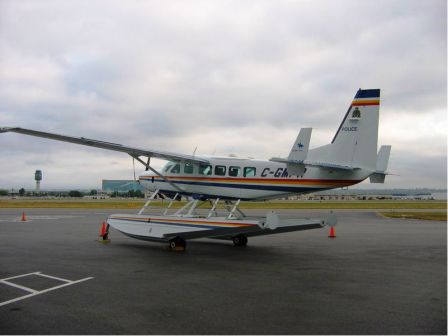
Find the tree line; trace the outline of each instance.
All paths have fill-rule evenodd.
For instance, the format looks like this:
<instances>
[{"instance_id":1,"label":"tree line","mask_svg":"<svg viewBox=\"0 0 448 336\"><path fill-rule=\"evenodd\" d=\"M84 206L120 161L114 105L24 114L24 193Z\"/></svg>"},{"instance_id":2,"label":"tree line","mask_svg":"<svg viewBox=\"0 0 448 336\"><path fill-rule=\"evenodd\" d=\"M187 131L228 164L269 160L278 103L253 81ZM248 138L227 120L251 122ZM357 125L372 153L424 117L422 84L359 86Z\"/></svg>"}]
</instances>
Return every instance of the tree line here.
<instances>
[{"instance_id":1,"label":"tree line","mask_svg":"<svg viewBox=\"0 0 448 336\"><path fill-rule=\"evenodd\" d=\"M97 192L97 190L93 189L89 192L84 192L77 190L71 190L67 192L41 192L37 194L33 191L27 191L23 188L19 188L18 195L22 197L25 196L33 196L37 195L42 196L58 196L80 198L89 195L91 196L102 195ZM121 192L115 191L111 193L107 194L112 198L120 197L121 198L144 198L144 193L139 190L132 190L125 192ZM0 189L0 196L8 196L10 193L7 189Z\"/></svg>"}]
</instances>

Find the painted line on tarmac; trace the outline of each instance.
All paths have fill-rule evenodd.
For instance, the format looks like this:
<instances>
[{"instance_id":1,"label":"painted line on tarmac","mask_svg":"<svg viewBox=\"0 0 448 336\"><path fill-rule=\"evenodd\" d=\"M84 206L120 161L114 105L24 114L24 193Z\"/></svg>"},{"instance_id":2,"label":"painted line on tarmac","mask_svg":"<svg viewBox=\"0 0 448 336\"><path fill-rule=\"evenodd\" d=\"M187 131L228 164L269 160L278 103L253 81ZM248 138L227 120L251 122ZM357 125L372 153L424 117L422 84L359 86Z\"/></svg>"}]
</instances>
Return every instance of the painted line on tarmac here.
<instances>
[{"instance_id":1,"label":"painted line on tarmac","mask_svg":"<svg viewBox=\"0 0 448 336\"><path fill-rule=\"evenodd\" d=\"M0 279L0 284L2 284L17 288L31 293L26 295L15 298L4 302L0 302L0 306L2 306L25 299L52 291L65 287L86 281L93 279L95 277L89 277L78 280L74 280L74 281L45 274L41 272L32 272L34 273L29 273L11 277ZM63 282L63 284L51 287L40 291L27 287L17 284L9 280L26 277L33 275L49 278Z\"/></svg>"}]
</instances>

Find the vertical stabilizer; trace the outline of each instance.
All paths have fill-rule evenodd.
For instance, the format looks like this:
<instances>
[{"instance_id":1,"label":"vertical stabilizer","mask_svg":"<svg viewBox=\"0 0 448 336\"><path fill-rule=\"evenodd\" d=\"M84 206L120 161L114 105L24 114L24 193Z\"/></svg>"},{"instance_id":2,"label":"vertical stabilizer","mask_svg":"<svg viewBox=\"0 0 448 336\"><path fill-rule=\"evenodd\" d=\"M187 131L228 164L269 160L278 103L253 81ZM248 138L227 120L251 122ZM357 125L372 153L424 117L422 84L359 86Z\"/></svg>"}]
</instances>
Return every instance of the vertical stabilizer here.
<instances>
[{"instance_id":1,"label":"vertical stabilizer","mask_svg":"<svg viewBox=\"0 0 448 336\"><path fill-rule=\"evenodd\" d=\"M339 159L355 167L359 167L376 170L377 149L379 116L380 96L380 89L361 90L360 88L355 96L332 142L333 150L338 153Z\"/></svg>"},{"instance_id":2,"label":"vertical stabilizer","mask_svg":"<svg viewBox=\"0 0 448 336\"><path fill-rule=\"evenodd\" d=\"M314 161L323 162L357 168L362 168L373 171L377 170L376 169L378 133L380 98L380 89L371 89L365 90L359 89L347 111L331 143L330 144L309 151L308 159Z\"/></svg>"}]
</instances>

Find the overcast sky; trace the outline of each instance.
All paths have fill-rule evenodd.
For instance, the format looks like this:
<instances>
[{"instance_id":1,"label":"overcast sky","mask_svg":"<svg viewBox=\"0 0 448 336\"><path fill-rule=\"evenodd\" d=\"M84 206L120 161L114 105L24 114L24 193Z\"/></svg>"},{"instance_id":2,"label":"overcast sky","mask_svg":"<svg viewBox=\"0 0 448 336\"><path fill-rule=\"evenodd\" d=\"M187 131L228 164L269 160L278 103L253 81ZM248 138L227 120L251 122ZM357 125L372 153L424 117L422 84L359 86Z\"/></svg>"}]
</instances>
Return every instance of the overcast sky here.
<instances>
[{"instance_id":1,"label":"overcast sky","mask_svg":"<svg viewBox=\"0 0 448 336\"><path fill-rule=\"evenodd\" d=\"M381 88L379 145L392 144L389 170L399 176L388 176L385 188L446 187L447 157L447 5L445 0L410 1L314 1L10 1L0 0L0 126L17 126L138 146L191 154L197 145L197 154L234 154L265 159L274 156L287 156L300 127L314 127L310 148L330 142L358 88ZM133 179L132 159L124 154L15 134L0 134L0 188L34 188L34 170L43 170L42 188L98 188L102 179ZM360 186L368 188L378 186L364 182Z\"/></svg>"}]
</instances>

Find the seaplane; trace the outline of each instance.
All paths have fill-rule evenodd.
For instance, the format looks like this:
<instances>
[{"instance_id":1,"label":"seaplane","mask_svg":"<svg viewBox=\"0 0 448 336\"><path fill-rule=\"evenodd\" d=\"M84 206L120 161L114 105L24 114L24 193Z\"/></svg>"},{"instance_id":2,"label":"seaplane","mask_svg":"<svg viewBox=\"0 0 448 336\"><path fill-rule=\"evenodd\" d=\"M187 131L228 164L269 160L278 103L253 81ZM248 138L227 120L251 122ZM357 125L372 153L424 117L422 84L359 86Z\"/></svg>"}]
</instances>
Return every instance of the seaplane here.
<instances>
[{"instance_id":1,"label":"seaplane","mask_svg":"<svg viewBox=\"0 0 448 336\"><path fill-rule=\"evenodd\" d=\"M383 145L377 152L380 97L380 89L359 89L344 116L331 143L309 150L312 128L301 129L287 157L273 157L267 161L247 158L190 155L160 150L135 148L115 143L15 127L0 127L0 133L12 132L126 153L145 167L145 172L139 177L139 181L151 195L137 214L112 214L107 219L107 230L103 233L106 238L111 227L130 237L144 240L168 243L172 250L186 250L186 240L201 238L211 238L233 241L234 246L246 246L249 237L321 228L328 226L333 227L337 222L336 216L331 212L323 218L313 219L309 218L283 219L274 211L270 210L262 217L248 217L239 207L241 201L263 201L288 197L288 196L351 186L369 178L371 183L384 183L391 149L390 145ZM168 199L169 204L155 214L150 205L156 198ZM157 170L151 164L151 157L168 161L162 169ZM172 203L183 198L187 199L186 203L177 209L171 209ZM206 203L207 209L201 208Z\"/></svg>"}]
</instances>

